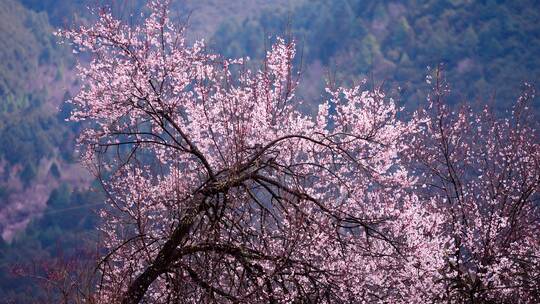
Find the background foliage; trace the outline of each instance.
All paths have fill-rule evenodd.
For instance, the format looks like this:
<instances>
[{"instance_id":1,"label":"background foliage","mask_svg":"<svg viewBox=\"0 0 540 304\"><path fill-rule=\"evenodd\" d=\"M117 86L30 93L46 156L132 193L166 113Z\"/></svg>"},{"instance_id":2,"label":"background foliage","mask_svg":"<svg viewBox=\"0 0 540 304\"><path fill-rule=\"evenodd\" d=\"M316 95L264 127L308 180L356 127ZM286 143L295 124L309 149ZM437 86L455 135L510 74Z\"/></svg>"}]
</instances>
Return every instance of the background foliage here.
<instances>
[{"instance_id":1,"label":"background foliage","mask_svg":"<svg viewBox=\"0 0 540 304\"><path fill-rule=\"evenodd\" d=\"M303 60L308 74L311 65L316 62L339 72L341 79L373 78L377 82L384 81L394 88L400 87L399 93L407 104L412 108L425 98L425 85L426 67L443 63L457 102L479 99L493 102L499 109L510 105L519 92L520 85L525 81L536 83L540 80L540 62L537 55L540 51L540 25L537 21L540 13L540 2L535 0L485 0L481 1L459 0L406 0L402 1L374 0L340 0L336 1L314 0L304 3L291 11L268 10L259 16L246 19L241 22L229 22L220 27L212 40L216 48L233 57L246 55L260 57L264 50L266 35L291 31L303 46Z\"/></svg>"}]
</instances>

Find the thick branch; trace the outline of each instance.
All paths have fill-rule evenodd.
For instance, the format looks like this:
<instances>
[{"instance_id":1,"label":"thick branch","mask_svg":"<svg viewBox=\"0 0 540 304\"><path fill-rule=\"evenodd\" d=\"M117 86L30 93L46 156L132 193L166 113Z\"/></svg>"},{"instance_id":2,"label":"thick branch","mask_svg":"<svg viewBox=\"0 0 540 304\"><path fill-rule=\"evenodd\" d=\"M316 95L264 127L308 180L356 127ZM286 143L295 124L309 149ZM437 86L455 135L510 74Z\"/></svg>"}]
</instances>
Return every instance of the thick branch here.
<instances>
[{"instance_id":1,"label":"thick branch","mask_svg":"<svg viewBox=\"0 0 540 304\"><path fill-rule=\"evenodd\" d=\"M171 236L163 246L152 264L129 285L128 289L124 295L122 303L125 304L137 304L141 300L151 284L156 280L158 276L167 271L168 267L175 261L176 255L176 249L181 243L189 232L198 214L206 208L206 205L203 198L203 202L196 208L188 209L187 213L173 232Z\"/></svg>"}]
</instances>

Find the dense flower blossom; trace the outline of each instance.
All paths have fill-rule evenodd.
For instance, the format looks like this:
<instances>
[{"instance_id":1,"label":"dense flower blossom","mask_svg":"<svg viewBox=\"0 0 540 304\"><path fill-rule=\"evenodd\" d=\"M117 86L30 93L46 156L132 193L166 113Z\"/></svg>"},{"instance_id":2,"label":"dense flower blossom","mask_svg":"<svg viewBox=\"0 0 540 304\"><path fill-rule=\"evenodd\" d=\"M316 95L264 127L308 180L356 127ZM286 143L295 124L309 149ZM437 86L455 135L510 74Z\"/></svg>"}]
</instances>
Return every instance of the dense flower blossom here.
<instances>
[{"instance_id":1,"label":"dense flower blossom","mask_svg":"<svg viewBox=\"0 0 540 304\"><path fill-rule=\"evenodd\" d=\"M523 271L538 271L538 210L531 200L538 191L538 146L529 140L529 131L522 125L513 131L503 124L488 125L464 112L452 119L445 111L434 117L415 115L407 121L398 119L400 108L379 89L365 90L361 87L327 89L330 99L321 105L315 118L298 111L300 100L294 95L299 76L292 64L295 54L295 42L279 39L270 47L259 69L251 69L248 61L224 59L207 51L203 41L187 46L182 28L178 28L169 20L166 1L149 1L150 14L140 26L129 26L103 11L94 25L60 32L80 52L91 54L91 62L78 66L83 88L72 100L76 108L71 118L88 126L80 137L82 161L102 181L110 206L100 211L102 242L107 251L98 265L101 275L95 297L99 303L202 303L280 303L303 302L330 303L420 303L456 300L467 292L475 292L473 299L517 295L527 297L537 291ZM515 282L517 276L522 287L492 293L486 287L501 288ZM498 142L502 139L511 139L509 144Z\"/></svg>"},{"instance_id":2,"label":"dense flower blossom","mask_svg":"<svg viewBox=\"0 0 540 304\"><path fill-rule=\"evenodd\" d=\"M443 101L449 90L439 74L432 96L429 97L428 121L423 131L414 135L411 140L411 149L405 153L418 178L414 193L435 203L426 212L442 220L431 235L441 241L446 240L445 245L435 249L416 253L418 259L424 263L423 268L430 269L437 278L433 283L436 288L427 289L425 301L480 303L537 303L540 299L540 209L538 192L540 187L540 147L537 133L533 128L535 123L527 110L527 106L534 97L534 89L528 84L507 118L498 118L486 107L478 113L465 106L453 113ZM424 264L435 256L435 261Z\"/></svg>"}]
</instances>

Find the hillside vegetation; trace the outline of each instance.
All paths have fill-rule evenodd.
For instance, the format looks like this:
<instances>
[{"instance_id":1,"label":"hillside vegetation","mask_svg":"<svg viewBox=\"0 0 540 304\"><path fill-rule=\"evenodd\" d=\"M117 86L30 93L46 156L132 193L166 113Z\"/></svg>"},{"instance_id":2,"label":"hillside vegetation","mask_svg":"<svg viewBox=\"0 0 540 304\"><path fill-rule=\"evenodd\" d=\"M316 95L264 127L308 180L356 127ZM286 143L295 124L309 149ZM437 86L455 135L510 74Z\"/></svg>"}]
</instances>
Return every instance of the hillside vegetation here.
<instances>
[{"instance_id":1,"label":"hillside vegetation","mask_svg":"<svg viewBox=\"0 0 540 304\"><path fill-rule=\"evenodd\" d=\"M532 0L411 0L399 1L377 0L312 0L304 3L291 11L266 11L255 18L248 18L241 22L229 22L219 29L212 40L216 49L222 50L231 57L244 56L260 57L264 49L264 41L268 35L290 31L303 49L303 62L308 73L319 65L338 72L341 79L373 78L378 83L384 81L393 88L399 88L399 93L412 108L425 97L426 87L424 83L428 65L433 68L442 62L454 94L454 100L459 101L480 99L494 102L498 108L509 105L519 93L520 86L525 80L537 85L540 80L540 23L540 1Z\"/></svg>"},{"instance_id":2,"label":"hillside vegetation","mask_svg":"<svg viewBox=\"0 0 540 304\"><path fill-rule=\"evenodd\" d=\"M35 89L31 80L37 80L36 75L40 66L55 64L58 59L55 43L50 33L52 29L48 23L48 19L46 13L35 13L26 9L19 3L13 0L0 0L0 53L0 96L9 98L8 103L3 102L0 111L12 110L17 107L22 107L28 104L29 100L28 93Z\"/></svg>"}]
</instances>

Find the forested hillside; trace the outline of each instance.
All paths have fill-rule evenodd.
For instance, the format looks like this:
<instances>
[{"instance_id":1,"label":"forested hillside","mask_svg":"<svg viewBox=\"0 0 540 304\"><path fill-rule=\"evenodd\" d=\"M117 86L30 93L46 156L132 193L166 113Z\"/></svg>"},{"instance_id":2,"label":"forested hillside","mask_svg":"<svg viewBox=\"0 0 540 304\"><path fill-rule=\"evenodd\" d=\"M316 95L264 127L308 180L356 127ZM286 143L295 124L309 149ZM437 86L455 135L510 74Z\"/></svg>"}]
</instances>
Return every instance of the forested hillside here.
<instances>
[{"instance_id":1,"label":"forested hillside","mask_svg":"<svg viewBox=\"0 0 540 304\"><path fill-rule=\"evenodd\" d=\"M26 9L16 1L10 0L1 0L0 5L0 53L0 96L9 98L9 102L3 102L0 110L3 112L28 106L32 99L29 93L38 89L37 83L29 80L39 80L36 75L41 67L57 64L61 59L57 54L57 48L54 40L50 33L52 29L48 22L47 13L35 13Z\"/></svg>"},{"instance_id":2,"label":"forested hillside","mask_svg":"<svg viewBox=\"0 0 540 304\"><path fill-rule=\"evenodd\" d=\"M412 109L425 95L425 78L428 66L433 68L442 63L454 94L454 101L473 101L477 99L495 103L497 107L511 104L519 92L521 84L525 81L538 84L540 80L540 23L540 2L535 0L487 0L479 1L457 0L407 0L403 1L371 0L315 0L306 2L291 11L266 11L256 18L245 19L242 23L229 22L219 29L212 40L216 48L233 57L246 55L260 57L265 45L264 40L268 35L290 31L302 47L306 78L311 73L320 73L327 68L337 72L340 78L346 80L367 78L378 83L385 82L389 88L399 89L400 94ZM320 89L320 85L310 90Z\"/></svg>"},{"instance_id":3,"label":"forested hillside","mask_svg":"<svg viewBox=\"0 0 540 304\"><path fill-rule=\"evenodd\" d=\"M0 0L0 197L0 302L31 303L37 298L36 280L12 276L12 270L21 265L38 264L63 251L69 252L75 250L87 236L82 234L85 230L93 227L91 208L85 206L96 203L86 191L91 181L89 175L74 160L74 140L78 126L65 122L69 110L62 102L76 86L72 76L74 60L66 50L58 45L52 34L54 27L49 24L47 13L31 11L16 0Z\"/></svg>"},{"instance_id":4,"label":"forested hillside","mask_svg":"<svg viewBox=\"0 0 540 304\"><path fill-rule=\"evenodd\" d=\"M194 39L209 38L224 21L239 22L245 18L257 16L263 10L273 11L278 9L288 11L304 0L237 0L233 1L219 0L173 0L170 5L171 17L182 23L187 24L190 29L188 36ZM87 7L96 7L96 1L91 0L71 1L47 0L19 0L27 7L38 12L47 12L50 23L54 26L67 26L74 22L89 17L89 11ZM123 1L105 0L98 3L104 7L111 8L113 12L127 20L135 20L130 17L133 13L135 19L144 8L146 0L131 0Z\"/></svg>"},{"instance_id":5,"label":"forested hillside","mask_svg":"<svg viewBox=\"0 0 540 304\"><path fill-rule=\"evenodd\" d=\"M2 238L9 240L28 223L33 214L38 214L45 208L45 204L51 191L64 181L80 179L73 167L71 160L74 134L72 129L63 120L62 114L58 112L58 107L74 83L69 77L70 69L73 61L62 48L58 47L52 35L53 28L49 25L46 13L36 13L24 8L18 1L2 0L0 7L0 19L2 31L0 31L0 90L0 135L2 139L0 146L0 227Z\"/></svg>"}]
</instances>

